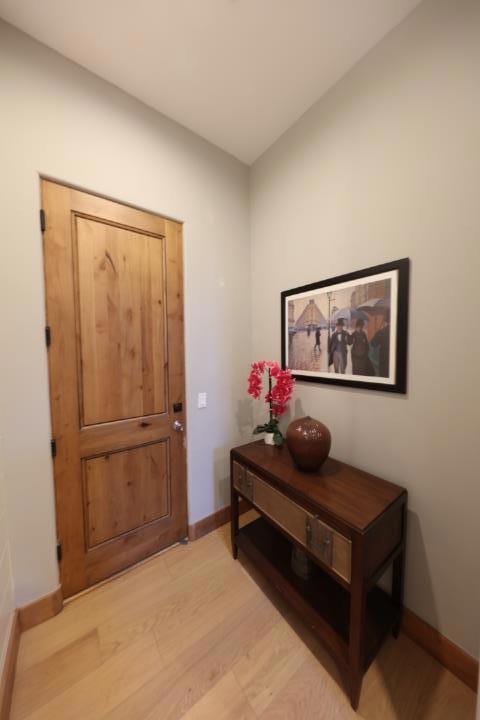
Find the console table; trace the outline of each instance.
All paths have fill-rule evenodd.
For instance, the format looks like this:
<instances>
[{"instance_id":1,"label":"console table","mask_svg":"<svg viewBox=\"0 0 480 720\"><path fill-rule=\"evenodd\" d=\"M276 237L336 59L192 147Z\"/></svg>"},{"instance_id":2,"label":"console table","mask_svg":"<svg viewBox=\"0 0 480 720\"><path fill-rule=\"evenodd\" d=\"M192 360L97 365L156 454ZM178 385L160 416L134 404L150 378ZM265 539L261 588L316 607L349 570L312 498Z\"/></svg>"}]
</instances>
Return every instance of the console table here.
<instances>
[{"instance_id":1,"label":"console table","mask_svg":"<svg viewBox=\"0 0 480 720\"><path fill-rule=\"evenodd\" d=\"M233 557L237 558L239 548L274 585L322 641L337 662L347 682L352 707L357 710L363 676L388 632L398 635L402 606L407 493L404 488L331 458L327 460L318 473L306 474L296 469L287 447L272 447L258 441L231 450L231 533ZM291 565L292 544L303 550L315 563L315 574L309 579L303 579L293 572ZM246 499L260 514L260 518L239 529L239 497ZM376 586L377 580L393 564L391 596Z\"/></svg>"}]
</instances>

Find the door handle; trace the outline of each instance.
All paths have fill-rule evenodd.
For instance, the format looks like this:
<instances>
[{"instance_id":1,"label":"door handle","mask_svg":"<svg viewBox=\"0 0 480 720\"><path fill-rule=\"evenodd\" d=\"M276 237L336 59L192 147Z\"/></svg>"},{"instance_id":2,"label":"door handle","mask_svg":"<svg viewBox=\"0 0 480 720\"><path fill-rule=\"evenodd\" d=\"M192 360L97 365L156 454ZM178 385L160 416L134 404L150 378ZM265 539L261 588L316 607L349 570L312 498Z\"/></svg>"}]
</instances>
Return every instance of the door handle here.
<instances>
[{"instance_id":1,"label":"door handle","mask_svg":"<svg viewBox=\"0 0 480 720\"><path fill-rule=\"evenodd\" d=\"M183 432L184 430L184 424L180 421L175 419L172 426L174 428L172 429L178 432Z\"/></svg>"}]
</instances>

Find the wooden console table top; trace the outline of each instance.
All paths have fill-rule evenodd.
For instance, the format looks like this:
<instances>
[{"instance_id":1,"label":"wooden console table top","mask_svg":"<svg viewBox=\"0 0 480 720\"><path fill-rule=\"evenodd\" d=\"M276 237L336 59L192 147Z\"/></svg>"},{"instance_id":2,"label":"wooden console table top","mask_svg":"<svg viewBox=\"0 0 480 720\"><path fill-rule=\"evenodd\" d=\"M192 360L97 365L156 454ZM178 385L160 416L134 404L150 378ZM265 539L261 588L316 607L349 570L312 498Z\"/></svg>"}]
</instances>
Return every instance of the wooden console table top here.
<instances>
[{"instance_id":1,"label":"wooden console table top","mask_svg":"<svg viewBox=\"0 0 480 720\"><path fill-rule=\"evenodd\" d=\"M234 448L234 453L236 458L249 464L263 474L272 478L278 486L282 486L299 499L324 510L355 530L363 532L406 492L404 488L330 457L317 473L305 473L297 469L285 444L280 447L268 446L262 440Z\"/></svg>"}]
</instances>

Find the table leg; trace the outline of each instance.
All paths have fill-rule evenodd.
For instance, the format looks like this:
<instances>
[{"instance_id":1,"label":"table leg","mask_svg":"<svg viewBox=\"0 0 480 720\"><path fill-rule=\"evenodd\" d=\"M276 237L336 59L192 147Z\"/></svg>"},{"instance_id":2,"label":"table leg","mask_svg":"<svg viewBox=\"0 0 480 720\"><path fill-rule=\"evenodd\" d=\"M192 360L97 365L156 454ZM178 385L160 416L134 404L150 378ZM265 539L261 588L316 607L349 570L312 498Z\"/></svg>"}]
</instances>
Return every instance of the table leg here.
<instances>
[{"instance_id":1,"label":"table leg","mask_svg":"<svg viewBox=\"0 0 480 720\"><path fill-rule=\"evenodd\" d=\"M392 630L393 637L397 638L400 630L403 608L404 580L405 552L406 529L407 515L405 503L402 509L402 542L403 544L401 553L397 556L393 563L392 572L392 599L397 607L397 618Z\"/></svg>"},{"instance_id":2,"label":"table leg","mask_svg":"<svg viewBox=\"0 0 480 720\"><path fill-rule=\"evenodd\" d=\"M357 592L353 592L351 596L350 627L349 660L349 684L351 704L353 709L357 710L359 702L364 671L364 644L365 608L366 597L362 586Z\"/></svg>"},{"instance_id":3,"label":"table leg","mask_svg":"<svg viewBox=\"0 0 480 720\"><path fill-rule=\"evenodd\" d=\"M404 577L404 567L405 551L403 550L396 558L393 563L392 574L392 598L397 608L398 615L392 630L393 635L396 639L399 633L402 619L403 601Z\"/></svg>"},{"instance_id":4,"label":"table leg","mask_svg":"<svg viewBox=\"0 0 480 720\"><path fill-rule=\"evenodd\" d=\"M365 653L364 649L366 608L366 591L364 581L364 550L362 541L358 540L352 546L352 571L350 601L349 655L349 685L351 705L354 710L358 708L364 671L364 663Z\"/></svg>"},{"instance_id":5,"label":"table leg","mask_svg":"<svg viewBox=\"0 0 480 720\"><path fill-rule=\"evenodd\" d=\"M231 488L231 533L232 555L235 560L238 556L238 548L236 542L236 536L238 532L239 528L239 508L238 495L234 488L232 483Z\"/></svg>"}]
</instances>

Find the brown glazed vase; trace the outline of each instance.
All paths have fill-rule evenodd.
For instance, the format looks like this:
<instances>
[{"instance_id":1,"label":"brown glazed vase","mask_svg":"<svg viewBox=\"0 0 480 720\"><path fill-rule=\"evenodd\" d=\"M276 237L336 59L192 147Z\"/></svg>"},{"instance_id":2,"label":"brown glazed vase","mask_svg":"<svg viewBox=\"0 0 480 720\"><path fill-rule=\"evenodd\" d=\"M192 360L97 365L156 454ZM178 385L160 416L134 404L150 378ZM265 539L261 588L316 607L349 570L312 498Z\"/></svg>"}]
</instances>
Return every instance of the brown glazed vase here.
<instances>
[{"instance_id":1,"label":"brown glazed vase","mask_svg":"<svg viewBox=\"0 0 480 720\"><path fill-rule=\"evenodd\" d=\"M331 437L329 429L322 423L308 416L302 418L293 420L288 427L286 435L286 443L296 465L299 469L305 472L314 472L318 470L327 458L331 447Z\"/></svg>"}]
</instances>

